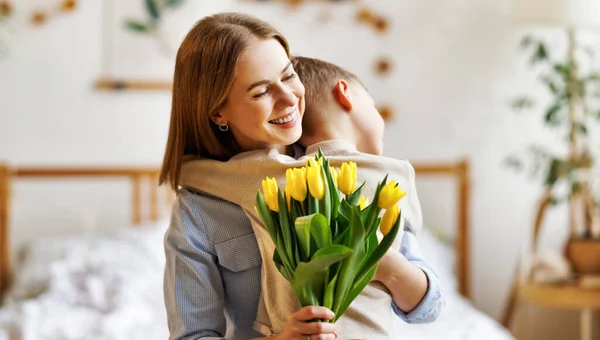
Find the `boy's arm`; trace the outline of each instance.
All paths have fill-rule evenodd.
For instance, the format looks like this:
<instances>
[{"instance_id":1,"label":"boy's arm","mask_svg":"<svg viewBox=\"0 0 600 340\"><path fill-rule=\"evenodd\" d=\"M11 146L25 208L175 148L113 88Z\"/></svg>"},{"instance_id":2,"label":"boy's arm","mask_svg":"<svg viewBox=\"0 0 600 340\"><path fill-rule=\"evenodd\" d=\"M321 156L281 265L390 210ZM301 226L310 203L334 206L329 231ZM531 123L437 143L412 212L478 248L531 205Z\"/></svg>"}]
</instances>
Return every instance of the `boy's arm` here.
<instances>
[{"instance_id":1,"label":"boy's arm","mask_svg":"<svg viewBox=\"0 0 600 340\"><path fill-rule=\"evenodd\" d=\"M374 280L380 281L390 290L393 299L392 308L398 316L408 323L427 323L435 321L444 307L445 303L437 274L423 259L416 237L407 227L402 238L400 252L390 251L380 261Z\"/></svg>"}]
</instances>

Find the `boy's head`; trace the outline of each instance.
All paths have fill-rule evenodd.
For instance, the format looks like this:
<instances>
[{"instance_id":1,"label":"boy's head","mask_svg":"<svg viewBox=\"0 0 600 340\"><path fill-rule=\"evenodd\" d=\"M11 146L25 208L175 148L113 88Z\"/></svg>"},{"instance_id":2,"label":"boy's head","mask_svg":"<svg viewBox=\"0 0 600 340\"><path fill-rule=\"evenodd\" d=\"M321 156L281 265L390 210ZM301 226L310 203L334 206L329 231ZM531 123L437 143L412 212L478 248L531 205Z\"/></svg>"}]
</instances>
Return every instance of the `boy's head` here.
<instances>
[{"instance_id":1,"label":"boy's head","mask_svg":"<svg viewBox=\"0 0 600 340\"><path fill-rule=\"evenodd\" d=\"M304 146L331 139L340 139L354 144L359 151L378 155L382 153L383 145L384 121L374 105L373 100L357 76L334 64L313 58L301 57L292 57L293 66L305 88L305 114L303 120L303 132L300 143Z\"/></svg>"}]
</instances>

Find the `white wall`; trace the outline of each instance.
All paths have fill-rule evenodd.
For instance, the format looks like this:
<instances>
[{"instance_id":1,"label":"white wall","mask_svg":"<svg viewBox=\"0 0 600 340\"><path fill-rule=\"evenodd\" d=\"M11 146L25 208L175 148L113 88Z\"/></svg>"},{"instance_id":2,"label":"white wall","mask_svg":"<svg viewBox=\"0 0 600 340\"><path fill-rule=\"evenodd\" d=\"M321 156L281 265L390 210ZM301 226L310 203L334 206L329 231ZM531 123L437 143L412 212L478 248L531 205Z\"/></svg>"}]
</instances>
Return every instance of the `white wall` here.
<instances>
[{"instance_id":1,"label":"white wall","mask_svg":"<svg viewBox=\"0 0 600 340\"><path fill-rule=\"evenodd\" d=\"M502 309L518 252L528 241L533 218L534 203L540 193L539 185L502 167L502 160L508 154L525 148L533 139L544 140L537 115L516 115L508 109L509 98L531 82L517 60L516 36L506 20L507 2L464 0L446 1L380 0L371 2L376 10L392 18L390 33L380 36L354 19L356 8L353 4L329 7L330 22L322 23L318 20L325 12L311 5L294 10L266 5L242 8L270 21L287 35L294 53L324 58L346 67L361 77L378 103L394 105L396 118L387 125L385 154L417 161L455 160L460 157L467 157L472 165L472 239L474 304L496 318ZM11 55L0 63L0 159L15 164L160 164L169 120L170 95L162 92L95 92L90 85L102 73L129 72L111 58L109 71L103 58L100 1L82 1L76 12L56 18L40 29L24 25L27 6L40 5L40 0L18 1L22 9L14 21L19 30L10 42ZM68 184L61 182L41 192L31 184L17 185L13 236L20 241L31 237L72 231L85 216L63 216L60 224L49 222L64 200L82 201L81 195L75 199L69 198ZM100 205L122 211L126 198L116 199L119 187L100 184L86 189L102 193L100 202L89 198L81 205L93 216ZM230 1L208 2L194 2L193 18L232 7ZM377 78L373 72L373 60L382 53L393 58L393 71L387 78ZM553 246L560 244L564 212L558 211L549 216L554 220L546 239ZM564 339L576 325L575 317L569 313L563 327L543 335L543 339ZM432 194L423 194L425 217L431 224L443 224L428 207L444 207ZM135 66L135 74L154 74L156 65L142 57ZM162 68L157 74L169 74L170 70Z\"/></svg>"}]
</instances>

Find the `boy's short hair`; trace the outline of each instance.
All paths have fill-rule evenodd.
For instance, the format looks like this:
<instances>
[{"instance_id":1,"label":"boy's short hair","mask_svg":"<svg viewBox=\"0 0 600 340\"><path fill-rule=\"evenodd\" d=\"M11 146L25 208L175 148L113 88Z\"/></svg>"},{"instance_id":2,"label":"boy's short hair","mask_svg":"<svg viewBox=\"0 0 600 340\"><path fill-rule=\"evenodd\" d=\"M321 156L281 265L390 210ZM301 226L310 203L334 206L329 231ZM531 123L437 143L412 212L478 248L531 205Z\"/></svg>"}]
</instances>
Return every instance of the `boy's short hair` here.
<instances>
[{"instance_id":1,"label":"boy's short hair","mask_svg":"<svg viewBox=\"0 0 600 340\"><path fill-rule=\"evenodd\" d=\"M332 95L332 90L337 82L342 79L349 82L353 81L365 87L356 75L334 64L319 59L297 56L291 57L294 69L305 88L305 114L303 120L303 134L311 135L314 134L316 126L324 121L322 115L323 111Z\"/></svg>"}]
</instances>

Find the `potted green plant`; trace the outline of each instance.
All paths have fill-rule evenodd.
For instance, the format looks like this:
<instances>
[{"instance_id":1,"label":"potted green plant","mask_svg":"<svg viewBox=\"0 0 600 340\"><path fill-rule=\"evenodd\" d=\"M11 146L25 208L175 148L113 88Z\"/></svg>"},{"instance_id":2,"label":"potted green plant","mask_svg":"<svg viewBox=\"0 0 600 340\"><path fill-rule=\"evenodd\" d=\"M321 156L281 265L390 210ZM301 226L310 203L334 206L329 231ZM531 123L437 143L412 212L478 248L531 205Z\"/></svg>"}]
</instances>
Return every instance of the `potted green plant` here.
<instances>
[{"instance_id":1,"label":"potted green plant","mask_svg":"<svg viewBox=\"0 0 600 340\"><path fill-rule=\"evenodd\" d=\"M597 159L598 147L593 130L600 128L600 69L594 68L595 54L593 49L578 44L573 30L568 30L568 48L565 56L557 58L552 55L548 44L542 39L531 36L524 37L520 46L530 55L530 64L540 71L540 83L550 94L550 102L541 107L530 95L522 95L515 99L512 106L516 110L535 110L543 114L543 122L546 127L561 132L567 151L563 153L535 145L529 149L529 157L512 156L508 158L508 164L518 169L523 169L525 165L525 158L530 158L534 175L543 175L545 190L549 205L569 204L569 238L565 247L565 255L577 273L600 273L600 196L597 188L600 175Z\"/></svg>"}]
</instances>

